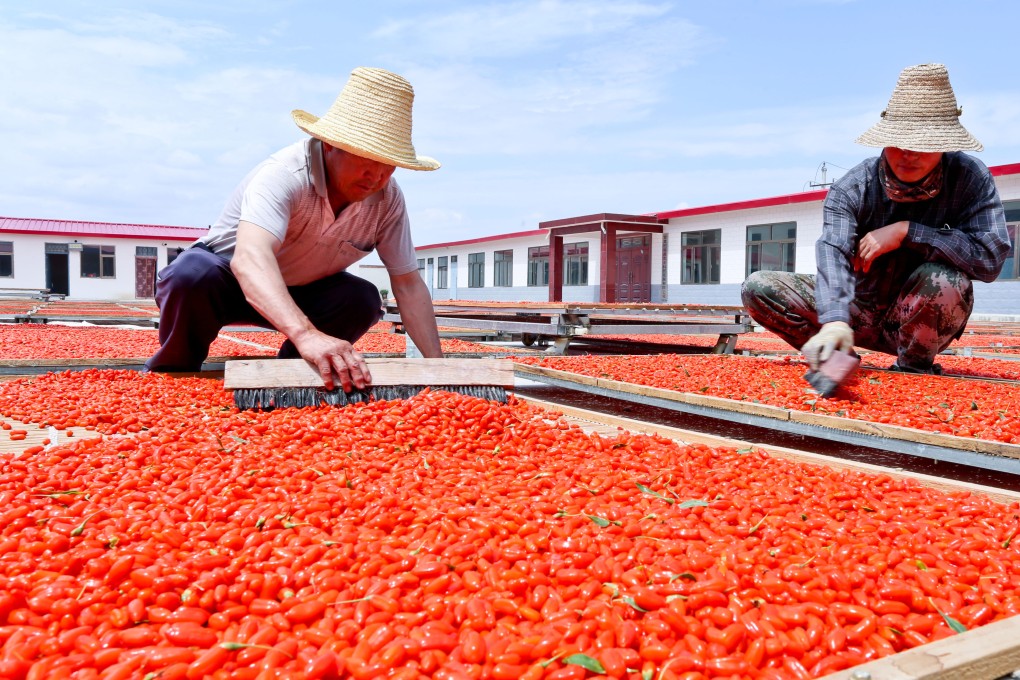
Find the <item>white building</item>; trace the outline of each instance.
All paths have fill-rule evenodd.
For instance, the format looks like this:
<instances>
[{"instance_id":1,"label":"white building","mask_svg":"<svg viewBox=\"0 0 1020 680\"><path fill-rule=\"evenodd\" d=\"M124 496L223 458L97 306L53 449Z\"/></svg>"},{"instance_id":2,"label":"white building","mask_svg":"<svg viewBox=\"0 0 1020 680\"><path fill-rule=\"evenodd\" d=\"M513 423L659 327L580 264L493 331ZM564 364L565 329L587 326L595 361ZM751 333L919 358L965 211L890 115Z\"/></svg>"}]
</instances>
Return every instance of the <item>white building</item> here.
<instances>
[{"instance_id":1,"label":"white building","mask_svg":"<svg viewBox=\"0 0 1020 680\"><path fill-rule=\"evenodd\" d=\"M598 214L540 223L541 229L417 247L419 269L436 300L609 302L659 302L740 306L740 285L749 273L762 269L816 273L815 243L822 231L822 207L827 191L817 191L642 215ZM990 167L1005 207L1013 248L998 280L991 284L975 281L975 314L1020 315L1020 263L1015 255L1017 233L1020 222L1020 164Z\"/></svg>"},{"instance_id":2,"label":"white building","mask_svg":"<svg viewBox=\"0 0 1020 680\"><path fill-rule=\"evenodd\" d=\"M0 294L6 289L32 289L81 300L113 300L153 298L156 272L208 230L185 227L0 217Z\"/></svg>"},{"instance_id":3,"label":"white building","mask_svg":"<svg viewBox=\"0 0 1020 680\"><path fill-rule=\"evenodd\" d=\"M6 293L29 294L33 291L65 296L69 300L124 300L154 298L156 272L174 260L177 255L207 233L207 228L0 217L0 298ZM388 274L383 266L359 262L352 273L373 282L381 289L389 288Z\"/></svg>"}]
</instances>

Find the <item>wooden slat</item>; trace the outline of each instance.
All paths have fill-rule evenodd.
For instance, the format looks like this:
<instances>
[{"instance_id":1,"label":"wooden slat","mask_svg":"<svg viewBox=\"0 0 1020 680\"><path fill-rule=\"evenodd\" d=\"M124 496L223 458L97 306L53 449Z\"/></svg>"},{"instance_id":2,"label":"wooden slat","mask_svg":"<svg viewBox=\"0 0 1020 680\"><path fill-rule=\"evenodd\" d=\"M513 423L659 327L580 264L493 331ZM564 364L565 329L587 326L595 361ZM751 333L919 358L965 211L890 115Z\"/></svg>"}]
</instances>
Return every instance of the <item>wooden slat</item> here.
<instances>
[{"instance_id":1,"label":"wooden slat","mask_svg":"<svg viewBox=\"0 0 1020 680\"><path fill-rule=\"evenodd\" d=\"M524 364L518 364L513 368L517 374L525 376L528 375L547 376L553 378L565 380L582 385L596 386L598 383L598 379L593 377L565 371L543 367Z\"/></svg>"},{"instance_id":2,"label":"wooden slat","mask_svg":"<svg viewBox=\"0 0 1020 680\"><path fill-rule=\"evenodd\" d=\"M974 438L963 437L899 426L814 413L791 411L790 420L797 422L824 427L864 433L893 439L906 440L922 444L1002 456L1020 459L1020 446L1012 444Z\"/></svg>"},{"instance_id":3,"label":"wooden slat","mask_svg":"<svg viewBox=\"0 0 1020 680\"><path fill-rule=\"evenodd\" d=\"M128 365L138 365L143 363L150 357L132 358L111 358L98 357L94 358L69 358L47 359L0 359L0 367L7 368L51 368L58 369L66 367L99 366L108 366L112 368Z\"/></svg>"},{"instance_id":4,"label":"wooden slat","mask_svg":"<svg viewBox=\"0 0 1020 680\"><path fill-rule=\"evenodd\" d=\"M1020 615L993 623L842 671L824 676L822 680L855 680L866 677L875 680L974 680L1000 678L1020 668Z\"/></svg>"},{"instance_id":5,"label":"wooden slat","mask_svg":"<svg viewBox=\"0 0 1020 680\"><path fill-rule=\"evenodd\" d=\"M0 421L9 424L13 430L24 429L27 433L25 440L10 440L10 431L0 429L0 455L22 452L28 448L39 445L47 446L63 445L71 443L76 439L99 437L100 433L80 427L76 427L62 430L54 428L44 428L35 423L26 423L0 414ZM43 444L46 439L50 439L50 444Z\"/></svg>"},{"instance_id":6,"label":"wooden slat","mask_svg":"<svg viewBox=\"0 0 1020 680\"><path fill-rule=\"evenodd\" d=\"M843 459L805 451L750 441L729 438L626 418L553 403L517 394L516 398L571 418L604 428L612 428L647 434L656 434L683 443L695 443L713 446L725 446L740 449L753 448L762 450L773 456L805 463L824 466L833 469L887 475L899 479L911 479L931 488L949 492L964 491L985 496L997 502L1007 504L1020 501L1020 493L988 486L906 471L902 469Z\"/></svg>"},{"instance_id":7,"label":"wooden slat","mask_svg":"<svg viewBox=\"0 0 1020 680\"><path fill-rule=\"evenodd\" d=\"M1020 459L1020 445L950 435L856 419L799 411L762 404L652 387L626 382L593 377L565 371L527 365L518 364L515 369L521 375L544 375L580 385L592 385L623 394L652 397L679 403L708 407L719 410L766 417L782 421L788 421L826 428L835 429L935 446Z\"/></svg>"},{"instance_id":8,"label":"wooden slat","mask_svg":"<svg viewBox=\"0 0 1020 680\"><path fill-rule=\"evenodd\" d=\"M505 359L451 359L370 358L366 360L372 376L372 384L376 386L407 385L480 385L513 387L514 381L513 363ZM324 385L319 374L303 359L230 360L224 364L224 385L227 390L244 389L302 387L320 387Z\"/></svg>"}]
</instances>

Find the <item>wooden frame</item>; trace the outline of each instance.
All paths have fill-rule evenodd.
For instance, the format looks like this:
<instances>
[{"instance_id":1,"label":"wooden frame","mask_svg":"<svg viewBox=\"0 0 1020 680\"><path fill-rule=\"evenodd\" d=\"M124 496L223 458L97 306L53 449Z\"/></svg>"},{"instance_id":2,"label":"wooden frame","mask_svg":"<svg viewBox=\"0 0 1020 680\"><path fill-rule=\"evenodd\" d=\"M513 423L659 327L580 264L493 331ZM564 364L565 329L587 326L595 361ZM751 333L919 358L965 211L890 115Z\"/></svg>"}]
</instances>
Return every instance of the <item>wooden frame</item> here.
<instances>
[{"instance_id":1,"label":"wooden frame","mask_svg":"<svg viewBox=\"0 0 1020 680\"><path fill-rule=\"evenodd\" d=\"M530 375L545 376L580 385L589 385L620 393L652 397L663 400L762 417L859 433L966 451L1020 459L1020 445L928 432L918 429L793 410L780 407L708 396L581 375L571 372L517 363L515 372L525 378Z\"/></svg>"}]
</instances>

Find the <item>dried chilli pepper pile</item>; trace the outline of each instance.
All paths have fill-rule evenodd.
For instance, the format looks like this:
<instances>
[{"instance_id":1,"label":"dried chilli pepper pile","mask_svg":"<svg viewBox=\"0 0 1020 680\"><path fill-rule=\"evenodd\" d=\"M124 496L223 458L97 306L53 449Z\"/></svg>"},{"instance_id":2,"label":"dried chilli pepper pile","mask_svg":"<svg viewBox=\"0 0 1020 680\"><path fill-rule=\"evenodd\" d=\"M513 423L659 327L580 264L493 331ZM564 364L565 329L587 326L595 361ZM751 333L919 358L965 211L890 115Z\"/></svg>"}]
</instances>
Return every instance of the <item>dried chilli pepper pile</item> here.
<instances>
[{"instance_id":1,"label":"dried chilli pepper pile","mask_svg":"<svg viewBox=\"0 0 1020 680\"><path fill-rule=\"evenodd\" d=\"M776 360L730 355L649 355L638 356L515 357L514 361L588 376L716 397L764 404L782 408L889 424L964 437L970 437L1006 443L1020 443L1020 392L1015 384L860 369L830 398L821 398L803 379L807 364L785 357Z\"/></svg>"},{"instance_id":2,"label":"dried chilli pepper pile","mask_svg":"<svg viewBox=\"0 0 1020 680\"><path fill-rule=\"evenodd\" d=\"M5 457L0 466L0 676L7 678L495 678L499 680L789 678L817 676L1020 613L1019 504L1003 505L966 493L944 493L911 482L777 460L758 452L690 445L622 432L613 439L588 433L518 401L503 405L443 392L427 392L411 400L331 408L238 413L218 381L92 369L0 384L0 412L45 426L89 425L107 436Z\"/></svg>"}]
</instances>

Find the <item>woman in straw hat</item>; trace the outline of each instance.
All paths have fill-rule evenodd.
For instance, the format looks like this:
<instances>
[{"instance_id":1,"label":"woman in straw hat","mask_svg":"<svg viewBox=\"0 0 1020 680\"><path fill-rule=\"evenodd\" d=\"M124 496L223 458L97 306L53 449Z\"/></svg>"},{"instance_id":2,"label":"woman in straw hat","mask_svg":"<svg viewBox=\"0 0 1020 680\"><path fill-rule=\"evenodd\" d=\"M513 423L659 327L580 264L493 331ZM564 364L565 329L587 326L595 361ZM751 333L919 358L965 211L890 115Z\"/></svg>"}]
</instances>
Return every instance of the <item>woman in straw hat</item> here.
<instances>
[{"instance_id":1,"label":"woman in straw hat","mask_svg":"<svg viewBox=\"0 0 1020 680\"><path fill-rule=\"evenodd\" d=\"M940 373L934 358L962 333L973 308L972 279L991 282L998 276L1010 247L1003 210L993 178L984 163L961 151L984 148L959 122L960 112L945 67L938 63L904 68L881 120L856 140L861 145L883 148L882 155L863 161L832 185L823 207L823 234L816 244L818 276L762 271L750 275L742 287L742 301L755 320L801 350L814 370L836 350L851 351L854 345L896 356L893 369L919 373Z\"/></svg>"},{"instance_id":2,"label":"woman in straw hat","mask_svg":"<svg viewBox=\"0 0 1020 680\"><path fill-rule=\"evenodd\" d=\"M154 371L198 371L220 329L227 324L244 323L276 328L288 337L279 350L280 357L302 357L318 368L327 386L362 387L372 381L366 363L351 345L381 318L381 299L375 286L345 270L374 249L387 269L408 333L425 357L442 356L429 292L418 272L403 194L391 176L396 167L425 171L439 168L436 160L416 154L411 139L413 89L404 78L380 69L357 67L329 111L321 118L297 109L291 114L297 126L311 136L279 151L253 169L236 188L210 232L158 274L156 297L160 310L160 348L145 366Z\"/></svg>"}]
</instances>

